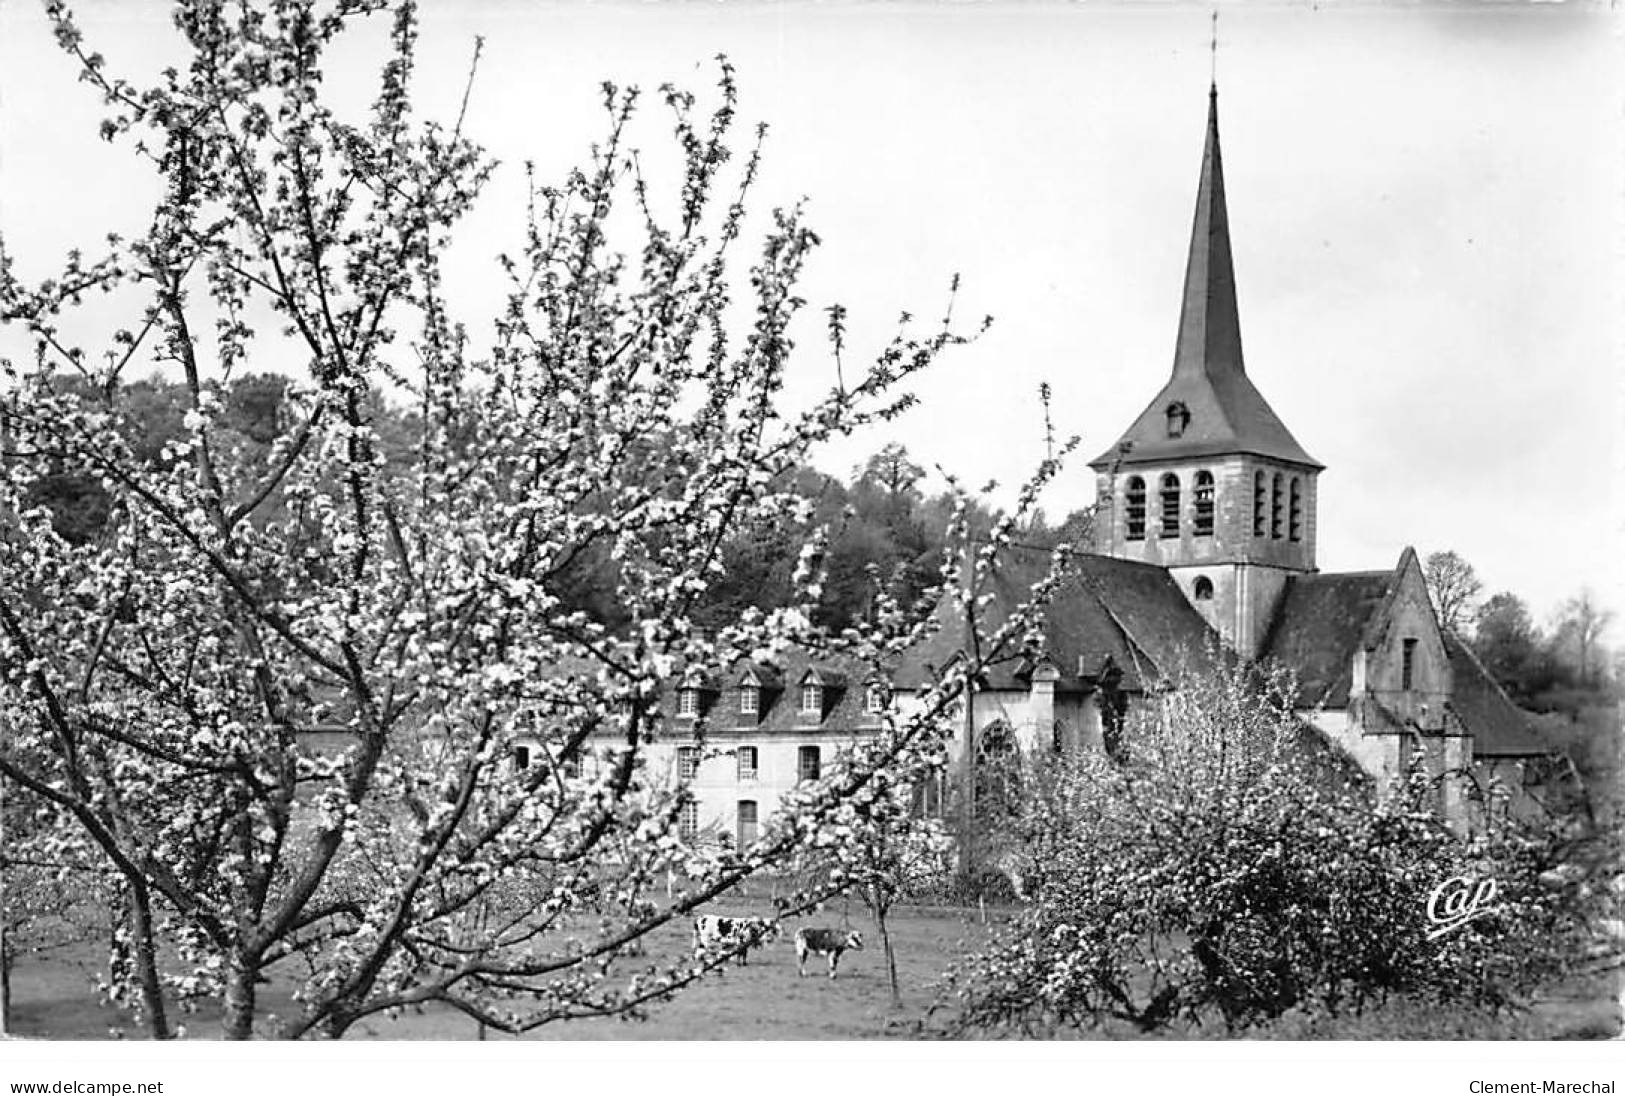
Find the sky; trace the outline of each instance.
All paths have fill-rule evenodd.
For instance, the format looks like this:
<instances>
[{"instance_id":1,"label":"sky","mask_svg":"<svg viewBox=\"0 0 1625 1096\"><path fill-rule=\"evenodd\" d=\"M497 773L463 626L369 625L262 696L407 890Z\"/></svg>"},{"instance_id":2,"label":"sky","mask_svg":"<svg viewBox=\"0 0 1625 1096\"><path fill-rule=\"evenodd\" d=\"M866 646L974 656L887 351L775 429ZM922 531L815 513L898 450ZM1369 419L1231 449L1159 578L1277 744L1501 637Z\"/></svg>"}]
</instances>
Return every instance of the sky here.
<instances>
[{"instance_id":1,"label":"sky","mask_svg":"<svg viewBox=\"0 0 1625 1096\"><path fill-rule=\"evenodd\" d=\"M535 3L440 0L426 4L419 105L434 116L456 113L476 35L486 40L465 126L503 165L457 240L454 290L476 310L497 286L493 256L519 242L527 159L544 179L560 177L603 132L599 82L710 87L720 52L738 68L743 121L769 123L757 210L802 200L823 242L801 288L810 305L790 383L793 398L807 401L834 381L819 309L838 301L850 310L853 349L879 349L901 311L940 317L952 274L963 278L955 316L995 323L982 338L945 356L917 387L922 405L899 422L820 454L820 466L842 476L889 440L973 485L997 479L1006 498L1044 455L1040 383L1051 385L1056 432L1081 436L1079 452L1044 502L1055 519L1094 497L1088 460L1115 442L1170 371L1211 74L1210 6L1155 3ZM1247 371L1323 472L1320 478L1318 566L1327 571L1391 568L1405 546L1462 553L1492 591L1523 595L1541 622L1584 585L1625 616L1622 320L1625 310L1625 227L1621 17L1598 4L1414 4L1224 5L1216 61L1225 174ZM20 272L43 275L64 248L140 226L152 183L123 153L96 140L99 104L52 45L36 6L0 0L0 231ZM102 0L78 4L92 41L116 71L150 72L173 56L162 4ZM333 83L363 89L374 58L362 43L341 58ZM635 140L653 150L669 139L652 94Z\"/></svg>"}]
</instances>

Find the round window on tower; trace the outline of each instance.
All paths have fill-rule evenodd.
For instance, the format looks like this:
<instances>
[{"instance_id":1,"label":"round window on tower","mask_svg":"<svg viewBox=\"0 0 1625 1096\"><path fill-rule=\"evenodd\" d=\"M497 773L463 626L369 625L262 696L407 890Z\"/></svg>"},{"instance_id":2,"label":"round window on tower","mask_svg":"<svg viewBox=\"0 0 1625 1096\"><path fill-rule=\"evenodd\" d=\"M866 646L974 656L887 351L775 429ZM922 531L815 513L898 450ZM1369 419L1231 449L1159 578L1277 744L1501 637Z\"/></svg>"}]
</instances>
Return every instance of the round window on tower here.
<instances>
[{"instance_id":1,"label":"round window on tower","mask_svg":"<svg viewBox=\"0 0 1625 1096\"><path fill-rule=\"evenodd\" d=\"M1195 600L1200 601L1212 600L1214 592L1213 582L1207 576L1198 576L1193 585L1193 595Z\"/></svg>"}]
</instances>

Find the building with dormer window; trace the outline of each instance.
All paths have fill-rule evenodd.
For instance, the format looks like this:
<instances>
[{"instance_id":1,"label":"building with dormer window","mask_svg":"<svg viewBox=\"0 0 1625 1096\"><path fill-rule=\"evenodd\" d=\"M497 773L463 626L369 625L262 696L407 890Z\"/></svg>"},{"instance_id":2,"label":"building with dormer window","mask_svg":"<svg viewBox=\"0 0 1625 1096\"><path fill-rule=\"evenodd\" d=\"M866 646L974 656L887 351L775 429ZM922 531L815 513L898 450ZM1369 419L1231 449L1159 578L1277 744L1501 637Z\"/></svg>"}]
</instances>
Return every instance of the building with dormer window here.
<instances>
[{"instance_id":1,"label":"building with dormer window","mask_svg":"<svg viewBox=\"0 0 1625 1096\"><path fill-rule=\"evenodd\" d=\"M1442 631L1431 608L1419 561L1408 547L1390 570L1321 573L1316 558L1318 480L1323 470L1270 406L1244 363L1214 88L1211 95L1171 372L1116 442L1092 461L1097 499L1094 551L1080 556L1048 608L1042 656L988 666L973 695L971 749L979 769L976 786L1010 791L1022 766L1077 749L1127 757L1128 713L1147 696L1168 687L1180 668L1220 653L1285 665L1297 679L1299 715L1324 745L1384 787L1419 758L1438 781L1440 813L1466 825L1480 806L1471 793L1494 776L1532 798L1545 745L1464 644ZM780 666L747 666L732 684L739 701L722 714L713 710L716 687L697 670L675 684L674 776L692 788L699 826L743 841L798 783L822 778L847 748L877 730L886 714L960 659L961 628L950 620L921 648L908 652L887 681L873 681L866 670L793 655ZM1047 555L1014 553L998 570L981 623L996 628L1000 612L1023 602L1047 565ZM931 811L946 809L943 788L923 789Z\"/></svg>"}]
</instances>

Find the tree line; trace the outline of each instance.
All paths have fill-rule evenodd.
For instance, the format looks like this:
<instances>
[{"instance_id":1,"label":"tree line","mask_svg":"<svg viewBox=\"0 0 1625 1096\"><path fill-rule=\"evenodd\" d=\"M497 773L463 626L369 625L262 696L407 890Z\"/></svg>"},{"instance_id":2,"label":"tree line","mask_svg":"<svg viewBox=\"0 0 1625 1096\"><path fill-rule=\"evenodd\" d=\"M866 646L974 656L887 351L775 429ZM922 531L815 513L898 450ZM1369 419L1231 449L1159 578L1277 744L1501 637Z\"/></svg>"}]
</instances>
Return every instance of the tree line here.
<instances>
[{"instance_id":1,"label":"tree line","mask_svg":"<svg viewBox=\"0 0 1625 1096\"><path fill-rule=\"evenodd\" d=\"M832 531L822 559L826 572L812 620L821 628L838 633L872 617L877 589L885 589L902 604L924 610L923 597L936 586L960 496L949 487L927 494L928 471L900 444L890 442L850 471L844 480L803 462L777 476L774 486L806 500L812 508L808 522L738 521L720 547L721 570L696 609L696 624L716 632L749 610L772 611L795 603L794 574L809 527ZM191 398L185 383L155 374L103 393L81 376L56 376L53 385L91 407L109 397L119 409L118 427L136 462L155 469L169 468L186 436L184 422ZM261 474L270 470L275 442L287 430L295 411L287 375L264 373L234 377L218 387L221 407L216 444ZM59 460L55 468L32 481L29 500L50 510L52 528L70 544L83 545L103 534L112 508L112 495L94 471ZM554 594L606 626L624 630L630 619L617 601L618 567L607 546L587 549L551 580ZM385 467L398 474L411 467L422 416L401 402L373 394L366 409ZM1040 508L1024 520L1019 531L1022 544L1049 551L1061 543L1079 544L1089 531L1089 510L1074 511L1053 527ZM977 498L969 498L964 516L972 537L986 538L1001 514ZM642 460L656 469L676 442L671 435L646 438ZM262 524L289 519L286 505L274 498L254 519Z\"/></svg>"},{"instance_id":2,"label":"tree line","mask_svg":"<svg viewBox=\"0 0 1625 1096\"><path fill-rule=\"evenodd\" d=\"M1617 657L1603 642L1615 614L1600 604L1591 589L1583 589L1562 603L1548 627L1542 627L1534 618L1525 599L1510 591L1499 591L1484 597L1484 586L1472 564L1455 551L1432 552L1424 561L1424 571L1441 627L1468 642L1481 662L1513 700L1528 710L1577 716L1583 709L1617 699L1620 682Z\"/></svg>"}]
</instances>

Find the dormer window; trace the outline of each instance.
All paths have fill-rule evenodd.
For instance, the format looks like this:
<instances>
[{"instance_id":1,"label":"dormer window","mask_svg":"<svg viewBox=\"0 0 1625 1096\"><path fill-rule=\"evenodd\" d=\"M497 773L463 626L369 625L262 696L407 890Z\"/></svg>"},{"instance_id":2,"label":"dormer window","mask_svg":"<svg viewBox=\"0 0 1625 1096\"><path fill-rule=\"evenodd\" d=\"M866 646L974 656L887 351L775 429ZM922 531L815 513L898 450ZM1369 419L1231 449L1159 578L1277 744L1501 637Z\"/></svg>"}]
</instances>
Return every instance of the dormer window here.
<instances>
[{"instance_id":1,"label":"dormer window","mask_svg":"<svg viewBox=\"0 0 1625 1096\"><path fill-rule=\"evenodd\" d=\"M1182 436L1189 423L1191 416L1187 406L1182 402L1175 401L1167 406L1166 413L1167 434L1168 438L1178 438Z\"/></svg>"},{"instance_id":2,"label":"dormer window","mask_svg":"<svg viewBox=\"0 0 1625 1096\"><path fill-rule=\"evenodd\" d=\"M692 687L684 687L678 691L678 717L695 718L699 713L699 689Z\"/></svg>"},{"instance_id":3,"label":"dormer window","mask_svg":"<svg viewBox=\"0 0 1625 1096\"><path fill-rule=\"evenodd\" d=\"M872 682L866 688L864 710L867 715L879 715L885 711L886 693L885 686L877 682Z\"/></svg>"},{"instance_id":4,"label":"dormer window","mask_svg":"<svg viewBox=\"0 0 1625 1096\"><path fill-rule=\"evenodd\" d=\"M743 715L758 715L760 710L760 689L753 685L743 685L739 691L739 712Z\"/></svg>"},{"instance_id":5,"label":"dormer window","mask_svg":"<svg viewBox=\"0 0 1625 1096\"><path fill-rule=\"evenodd\" d=\"M800 713L804 715L821 715L823 707L823 687L815 681L808 681L803 684L800 696Z\"/></svg>"}]
</instances>

